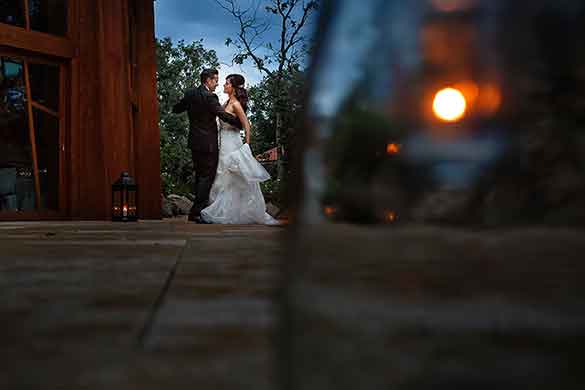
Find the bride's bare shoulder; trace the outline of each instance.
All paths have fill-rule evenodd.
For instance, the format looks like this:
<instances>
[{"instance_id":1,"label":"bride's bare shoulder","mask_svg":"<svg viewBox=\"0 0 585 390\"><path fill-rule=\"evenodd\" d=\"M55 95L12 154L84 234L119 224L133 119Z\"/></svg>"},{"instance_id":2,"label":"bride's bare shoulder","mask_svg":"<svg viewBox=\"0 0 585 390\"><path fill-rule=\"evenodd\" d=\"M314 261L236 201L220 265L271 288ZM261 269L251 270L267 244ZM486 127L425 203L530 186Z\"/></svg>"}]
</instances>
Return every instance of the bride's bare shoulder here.
<instances>
[{"instance_id":1,"label":"bride's bare shoulder","mask_svg":"<svg viewBox=\"0 0 585 390\"><path fill-rule=\"evenodd\" d=\"M231 103L235 112L242 111L242 112L244 111L242 106L240 102L236 100L235 100Z\"/></svg>"},{"instance_id":2,"label":"bride's bare shoulder","mask_svg":"<svg viewBox=\"0 0 585 390\"><path fill-rule=\"evenodd\" d=\"M225 111L230 113L234 113L234 109L233 104L232 102L228 100L223 105L223 107Z\"/></svg>"}]
</instances>

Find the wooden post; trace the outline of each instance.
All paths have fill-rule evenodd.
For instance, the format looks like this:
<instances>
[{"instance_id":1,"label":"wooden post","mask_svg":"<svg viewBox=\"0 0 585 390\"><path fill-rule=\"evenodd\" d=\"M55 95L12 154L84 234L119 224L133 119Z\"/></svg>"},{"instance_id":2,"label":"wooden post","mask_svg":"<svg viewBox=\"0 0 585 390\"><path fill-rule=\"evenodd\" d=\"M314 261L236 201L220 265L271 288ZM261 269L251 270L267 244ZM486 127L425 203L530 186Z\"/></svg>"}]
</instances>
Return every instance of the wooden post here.
<instances>
[{"instance_id":1,"label":"wooden post","mask_svg":"<svg viewBox=\"0 0 585 390\"><path fill-rule=\"evenodd\" d=\"M38 163L36 145L36 141L34 123L33 115L32 98L30 83L29 64L26 58L23 62L24 66L25 83L26 91L27 108L28 116L29 136L31 145L33 164L33 169L35 189L36 209L41 210L40 185L38 167Z\"/></svg>"},{"instance_id":2,"label":"wooden post","mask_svg":"<svg viewBox=\"0 0 585 390\"><path fill-rule=\"evenodd\" d=\"M25 17L25 28L27 31L31 31L30 20L29 4L28 0L22 0Z\"/></svg>"},{"instance_id":3,"label":"wooden post","mask_svg":"<svg viewBox=\"0 0 585 390\"><path fill-rule=\"evenodd\" d=\"M59 177L58 182L58 207L60 213L65 213L68 202L66 187L67 182L65 172L65 164L66 160L65 149L65 144L66 136L65 132L66 126L66 115L67 111L66 108L67 100L65 96L66 86L67 81L65 75L66 69L66 65L62 64L59 67L59 109L58 113L59 121L59 128L58 161L59 169L58 173Z\"/></svg>"}]
</instances>

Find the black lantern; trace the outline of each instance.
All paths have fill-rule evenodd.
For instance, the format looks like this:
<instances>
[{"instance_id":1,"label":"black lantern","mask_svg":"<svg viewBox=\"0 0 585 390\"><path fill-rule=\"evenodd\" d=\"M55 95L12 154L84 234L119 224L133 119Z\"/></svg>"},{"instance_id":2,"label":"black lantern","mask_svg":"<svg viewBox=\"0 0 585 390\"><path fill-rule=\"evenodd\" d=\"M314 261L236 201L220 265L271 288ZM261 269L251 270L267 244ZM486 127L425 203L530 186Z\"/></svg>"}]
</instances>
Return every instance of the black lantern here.
<instances>
[{"instance_id":1,"label":"black lantern","mask_svg":"<svg viewBox=\"0 0 585 390\"><path fill-rule=\"evenodd\" d=\"M118 221L125 222L138 220L137 203L137 198L138 190L136 185L134 179L129 176L128 172L123 172L120 177L112 186L112 221Z\"/></svg>"}]
</instances>

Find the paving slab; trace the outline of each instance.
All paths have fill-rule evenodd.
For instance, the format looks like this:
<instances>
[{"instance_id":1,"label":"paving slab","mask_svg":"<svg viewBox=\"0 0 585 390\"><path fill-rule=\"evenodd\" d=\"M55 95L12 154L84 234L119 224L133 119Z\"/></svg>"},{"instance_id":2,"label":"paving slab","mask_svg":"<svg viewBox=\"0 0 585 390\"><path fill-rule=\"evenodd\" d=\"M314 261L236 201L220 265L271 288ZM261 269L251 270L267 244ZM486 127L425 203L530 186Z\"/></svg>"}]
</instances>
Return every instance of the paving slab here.
<instances>
[{"instance_id":1,"label":"paving slab","mask_svg":"<svg viewBox=\"0 0 585 390\"><path fill-rule=\"evenodd\" d=\"M584 389L585 385L581 356L585 346L585 232L567 229L531 228L480 230L475 231L445 227L396 225L382 228L333 224L301 230L298 244L299 261L294 267L291 289L293 314L291 323L293 374L297 388L306 389L511 389Z\"/></svg>"},{"instance_id":2,"label":"paving slab","mask_svg":"<svg viewBox=\"0 0 585 390\"><path fill-rule=\"evenodd\" d=\"M286 324L289 333L290 374L295 389L425 389L446 388L585 389L581 355L585 347L585 261L585 232L576 230L537 228L478 231L441 227L399 225L382 228L336 224L300 229L294 247L283 244L284 229L277 227L197 225L178 219L127 224L80 222L22 223L0 224L0 389L268 389L277 388L277 333L281 260L289 261L291 305Z\"/></svg>"},{"instance_id":3,"label":"paving slab","mask_svg":"<svg viewBox=\"0 0 585 390\"><path fill-rule=\"evenodd\" d=\"M191 388L202 385L212 388L231 388L235 385L250 385L256 388L268 388L273 371L269 363L274 346L269 337L275 323L269 295L274 284L282 229L245 226L194 225L183 219L163 221L143 221L133 224L98 222L0 223L0 387L8 389L130 389ZM220 303L209 301L210 291L224 288L234 300ZM230 284L232 277L253 282L262 280L265 287L254 286L255 296L248 292L252 288L245 283ZM250 320L252 313L263 315L260 325ZM229 376L229 372L240 372L240 376Z\"/></svg>"}]
</instances>

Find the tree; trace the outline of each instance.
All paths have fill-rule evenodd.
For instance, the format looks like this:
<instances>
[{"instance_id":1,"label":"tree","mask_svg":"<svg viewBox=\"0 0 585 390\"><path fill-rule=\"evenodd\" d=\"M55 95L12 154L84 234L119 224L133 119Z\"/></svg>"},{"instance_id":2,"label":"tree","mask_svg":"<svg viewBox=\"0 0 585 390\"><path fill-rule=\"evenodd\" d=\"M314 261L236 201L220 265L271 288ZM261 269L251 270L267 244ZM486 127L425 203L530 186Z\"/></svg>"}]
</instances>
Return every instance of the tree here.
<instances>
[{"instance_id":1,"label":"tree","mask_svg":"<svg viewBox=\"0 0 585 390\"><path fill-rule=\"evenodd\" d=\"M301 128L302 113L304 109L305 81L305 73L297 68L285 72L280 82L280 88L279 98L287 110L281 113L282 132L280 133L279 146L281 154L280 166L282 170L280 180L271 180L262 185L264 194L277 204L284 208L286 204L285 198L289 165L285 164L291 151L296 129ZM277 112L275 108L277 104L276 97L274 93L276 83L274 79L267 76L260 83L250 88L249 92L250 100L250 108L249 117L252 124L252 147L256 153L264 152L277 146L276 135L274 130ZM279 167L266 166L274 178L274 169Z\"/></svg>"},{"instance_id":2,"label":"tree","mask_svg":"<svg viewBox=\"0 0 585 390\"><path fill-rule=\"evenodd\" d=\"M157 78L161 139L161 177L164 194L174 193L187 194L191 192L190 186L192 179L192 164L191 157L187 143L188 131L188 119L185 114L177 115L172 113L172 107L182 96L186 89L195 87L198 83L200 72L205 68L215 68L219 66L218 58L214 50L205 49L201 40L187 44L181 39L175 46L169 37L157 41Z\"/></svg>"},{"instance_id":3,"label":"tree","mask_svg":"<svg viewBox=\"0 0 585 390\"><path fill-rule=\"evenodd\" d=\"M277 146L275 137L274 124L276 121L276 108L277 102L273 92L276 88L274 79L267 76L257 85L253 86L249 89L250 105L250 111L249 116L251 123L253 123L252 129L253 149L257 152L263 152ZM303 99L305 83L305 73L297 68L293 70L285 72L280 83L280 98L287 110L281 113L282 119L282 130L280 144L281 149L284 149L285 160L289 145L290 132L292 132L301 125L299 122L303 108Z\"/></svg>"},{"instance_id":4,"label":"tree","mask_svg":"<svg viewBox=\"0 0 585 390\"><path fill-rule=\"evenodd\" d=\"M286 89L287 77L296 73L309 51L310 43L304 31L311 16L318 8L318 1L292 0L267 0L264 9L268 16L275 18L279 31L277 42L272 42L266 38L271 26L269 21L258 16L260 1L257 6L244 9L237 4L237 0L214 0L236 20L239 26L239 31L235 39L227 38L226 45L232 45L237 49L232 60L239 65L250 59L257 69L265 75L266 92L272 97L270 110L274 113L274 122L275 144L280 148L283 144L286 129L284 118L288 109L286 96ZM277 179L281 180L284 176L284 169L281 154L279 154Z\"/></svg>"}]
</instances>

